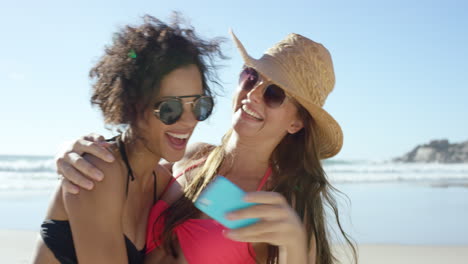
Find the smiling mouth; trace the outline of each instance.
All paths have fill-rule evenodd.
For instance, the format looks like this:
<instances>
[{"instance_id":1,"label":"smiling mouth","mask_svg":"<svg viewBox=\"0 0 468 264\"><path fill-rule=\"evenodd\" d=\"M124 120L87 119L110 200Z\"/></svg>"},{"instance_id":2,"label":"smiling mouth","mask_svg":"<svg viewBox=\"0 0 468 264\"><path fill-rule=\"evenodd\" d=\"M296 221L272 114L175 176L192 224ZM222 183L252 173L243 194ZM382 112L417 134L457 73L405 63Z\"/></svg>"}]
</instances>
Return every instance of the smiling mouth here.
<instances>
[{"instance_id":1,"label":"smiling mouth","mask_svg":"<svg viewBox=\"0 0 468 264\"><path fill-rule=\"evenodd\" d=\"M245 114L246 113L249 116L259 121L263 121L263 117L262 119L258 114L251 110L245 105L242 105L241 110L242 108L242 112L243 110Z\"/></svg>"},{"instance_id":2,"label":"smiling mouth","mask_svg":"<svg viewBox=\"0 0 468 264\"><path fill-rule=\"evenodd\" d=\"M190 135L189 133L183 134L179 134L171 132L166 132L169 136L179 139L188 139Z\"/></svg>"},{"instance_id":3,"label":"smiling mouth","mask_svg":"<svg viewBox=\"0 0 468 264\"><path fill-rule=\"evenodd\" d=\"M190 136L190 133L181 134L170 132L166 132L166 136L168 137L169 141L174 148L179 150L184 149Z\"/></svg>"}]
</instances>

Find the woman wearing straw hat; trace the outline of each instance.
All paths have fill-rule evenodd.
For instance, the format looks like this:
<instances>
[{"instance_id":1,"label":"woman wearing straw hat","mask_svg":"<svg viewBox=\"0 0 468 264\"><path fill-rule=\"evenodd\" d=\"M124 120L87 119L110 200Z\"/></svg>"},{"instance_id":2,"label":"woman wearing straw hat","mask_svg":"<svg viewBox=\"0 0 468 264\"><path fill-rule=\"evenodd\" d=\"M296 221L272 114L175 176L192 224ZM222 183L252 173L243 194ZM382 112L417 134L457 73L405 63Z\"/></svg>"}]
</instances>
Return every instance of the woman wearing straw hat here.
<instances>
[{"instance_id":1,"label":"woman wearing straw hat","mask_svg":"<svg viewBox=\"0 0 468 264\"><path fill-rule=\"evenodd\" d=\"M245 63L240 75L239 86L234 98L232 128L226 133L220 146L194 144L181 161L166 165L176 177L168 185L161 198L153 207L148 222L146 263L192 263L333 263L337 260L332 252L326 228L325 206L331 207L337 220L338 214L336 203L332 193L334 189L328 181L320 160L335 156L342 147L343 137L341 129L337 122L322 108L328 95L333 89L335 81L332 62L329 52L324 46L298 34L291 34L271 48L258 60L250 57L241 42L232 34ZM259 222L244 228L227 230L196 209L193 204L198 195L217 174L223 175L247 192L246 200L259 204L228 214L229 219L260 218ZM65 171L71 164L81 171L89 171L90 165L79 162L71 162L68 156L77 153L69 152L57 161L59 171ZM84 176L75 173L64 176L72 180L63 182L70 192L76 192L74 184L84 181ZM99 156L102 151L98 146L89 147L78 143L75 151L93 153ZM339 224L340 232L351 248L356 261L355 248ZM96 136L87 139L97 140Z\"/></svg>"}]
</instances>

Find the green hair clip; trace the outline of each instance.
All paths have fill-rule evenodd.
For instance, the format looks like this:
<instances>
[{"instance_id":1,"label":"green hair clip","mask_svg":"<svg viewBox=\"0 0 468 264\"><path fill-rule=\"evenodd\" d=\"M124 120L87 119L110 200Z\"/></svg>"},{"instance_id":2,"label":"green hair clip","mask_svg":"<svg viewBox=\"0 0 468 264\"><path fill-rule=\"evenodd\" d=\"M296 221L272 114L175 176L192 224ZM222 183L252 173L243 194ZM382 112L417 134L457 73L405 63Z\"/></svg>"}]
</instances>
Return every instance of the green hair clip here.
<instances>
[{"instance_id":1,"label":"green hair clip","mask_svg":"<svg viewBox=\"0 0 468 264\"><path fill-rule=\"evenodd\" d=\"M129 54L128 52L128 57L133 59L137 58L137 54L136 54L135 50L131 49L133 50L130 50Z\"/></svg>"}]
</instances>

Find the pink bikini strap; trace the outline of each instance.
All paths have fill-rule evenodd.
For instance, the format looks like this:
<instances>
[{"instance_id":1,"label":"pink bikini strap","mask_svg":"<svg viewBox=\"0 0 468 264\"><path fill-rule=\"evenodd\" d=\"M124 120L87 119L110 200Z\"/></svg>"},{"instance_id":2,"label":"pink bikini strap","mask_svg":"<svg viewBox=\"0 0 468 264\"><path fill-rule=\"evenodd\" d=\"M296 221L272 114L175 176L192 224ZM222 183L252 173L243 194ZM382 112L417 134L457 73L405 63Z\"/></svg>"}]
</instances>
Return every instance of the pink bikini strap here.
<instances>
[{"instance_id":1,"label":"pink bikini strap","mask_svg":"<svg viewBox=\"0 0 468 264\"><path fill-rule=\"evenodd\" d=\"M172 178L171 180L165 188L160 196L161 197L162 197L170 186L181 176L185 173L199 166L205 162L206 160L207 159L202 159L201 161L194 164L188 167L183 171ZM257 189L257 191L260 191L263 187L268 179L272 172L271 166L270 168L269 166L259 185Z\"/></svg>"},{"instance_id":2,"label":"pink bikini strap","mask_svg":"<svg viewBox=\"0 0 468 264\"><path fill-rule=\"evenodd\" d=\"M268 179L272 172L272 171L271 167L268 167L267 172L266 170L265 174L262 179L257 189L257 191L260 191Z\"/></svg>"},{"instance_id":3,"label":"pink bikini strap","mask_svg":"<svg viewBox=\"0 0 468 264\"><path fill-rule=\"evenodd\" d=\"M160 196L161 197L162 197L170 186L181 176L185 173L199 166L206 161L206 157L205 159L202 159L201 161L194 164L188 167L178 174L171 179L171 180L167 185Z\"/></svg>"}]
</instances>

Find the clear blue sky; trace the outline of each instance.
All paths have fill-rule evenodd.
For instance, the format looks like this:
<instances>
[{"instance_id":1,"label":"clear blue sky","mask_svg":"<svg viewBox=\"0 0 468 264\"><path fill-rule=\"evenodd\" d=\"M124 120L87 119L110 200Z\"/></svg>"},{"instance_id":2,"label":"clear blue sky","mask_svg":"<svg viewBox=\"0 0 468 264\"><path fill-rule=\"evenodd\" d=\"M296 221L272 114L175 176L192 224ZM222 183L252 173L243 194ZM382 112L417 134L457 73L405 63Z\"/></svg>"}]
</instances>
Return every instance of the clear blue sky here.
<instances>
[{"instance_id":1,"label":"clear blue sky","mask_svg":"<svg viewBox=\"0 0 468 264\"><path fill-rule=\"evenodd\" d=\"M415 145L439 138L447 138L452 142L468 140L468 6L466 1L371 1L241 1L108 1L45 1L2 1L0 12L0 125L0 154L54 154L61 143L92 131L111 135L105 129L99 112L89 105L90 83L87 75L90 68L103 53L103 47L110 42L112 34L120 26L130 23L139 23L142 15L146 13L166 20L172 10L180 10L204 37L228 36L228 29L232 27L252 56L259 57L268 48L291 32L299 33L325 45L332 53L337 80L335 90L329 97L325 107L342 125L345 136L344 148L337 159L386 159L405 153ZM220 72L225 88L225 98L219 100L215 114L206 124L200 125L192 140L216 143L230 124L230 100L242 61L230 40L223 48L231 58Z\"/></svg>"}]
</instances>

